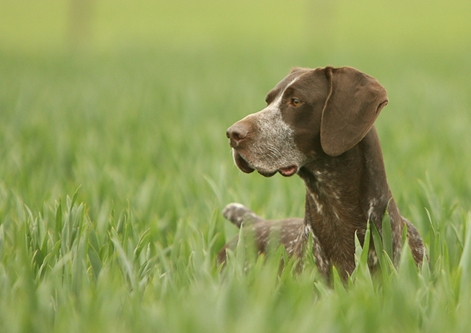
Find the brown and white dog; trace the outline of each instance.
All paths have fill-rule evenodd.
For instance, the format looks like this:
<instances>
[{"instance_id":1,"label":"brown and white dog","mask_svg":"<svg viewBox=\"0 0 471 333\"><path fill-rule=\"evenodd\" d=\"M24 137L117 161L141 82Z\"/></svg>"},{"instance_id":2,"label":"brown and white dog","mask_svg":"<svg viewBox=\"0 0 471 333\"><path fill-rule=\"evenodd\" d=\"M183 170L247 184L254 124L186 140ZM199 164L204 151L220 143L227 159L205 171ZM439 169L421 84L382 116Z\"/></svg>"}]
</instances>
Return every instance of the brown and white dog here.
<instances>
[{"instance_id":1,"label":"brown and white dog","mask_svg":"<svg viewBox=\"0 0 471 333\"><path fill-rule=\"evenodd\" d=\"M300 256L306 240L312 235L314 257L319 270L325 277L330 278L332 266L336 267L341 276L345 279L354 269L355 233L363 244L368 220L381 232L383 216L387 213L390 217L393 249L393 261L397 264L401 251L403 226L407 226L408 242L417 265L421 264L425 255L425 248L417 229L407 220L401 216L387 183L382 154L374 123L383 107L388 103L386 92L376 79L350 67L335 68L327 67L315 69L295 68L266 96L267 107L236 122L227 131L235 162L239 169L247 173L257 171L268 178L278 172L287 177L298 174L306 184L305 217L301 219L292 218L278 221L265 221L240 204L227 205L224 216L237 224L244 221L245 227L255 230L255 239L260 252L264 251L270 239L270 230L278 229L280 241L290 254ZM233 248L237 242L236 237L222 249L218 256L219 262L224 262L227 248ZM374 259L374 245L371 252Z\"/></svg>"}]
</instances>

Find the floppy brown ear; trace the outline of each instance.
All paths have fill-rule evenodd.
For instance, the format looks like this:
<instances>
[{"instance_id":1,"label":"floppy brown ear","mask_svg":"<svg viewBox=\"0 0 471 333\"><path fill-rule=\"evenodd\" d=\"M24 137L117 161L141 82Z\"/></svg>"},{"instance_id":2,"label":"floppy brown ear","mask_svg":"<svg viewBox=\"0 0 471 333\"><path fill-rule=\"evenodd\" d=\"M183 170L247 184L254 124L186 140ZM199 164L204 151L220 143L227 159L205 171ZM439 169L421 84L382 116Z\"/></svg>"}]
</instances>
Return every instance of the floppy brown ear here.
<instances>
[{"instance_id":1,"label":"floppy brown ear","mask_svg":"<svg viewBox=\"0 0 471 333\"><path fill-rule=\"evenodd\" d=\"M325 67L325 73L330 85L330 89L322 112L321 129L321 146L325 153L331 156L338 156L351 148L361 141L371 128L383 107L387 105L388 101L385 89L381 86L377 80L353 68L347 67L339 68Z\"/></svg>"}]
</instances>

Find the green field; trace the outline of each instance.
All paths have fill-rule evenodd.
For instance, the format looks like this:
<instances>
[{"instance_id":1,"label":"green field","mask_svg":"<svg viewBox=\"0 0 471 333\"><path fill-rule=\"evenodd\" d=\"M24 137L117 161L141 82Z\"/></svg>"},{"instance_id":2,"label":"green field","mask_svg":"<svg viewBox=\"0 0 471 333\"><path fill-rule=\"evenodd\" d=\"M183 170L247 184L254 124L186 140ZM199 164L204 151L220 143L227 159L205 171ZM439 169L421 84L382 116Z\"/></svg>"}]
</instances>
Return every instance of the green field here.
<instances>
[{"instance_id":1,"label":"green field","mask_svg":"<svg viewBox=\"0 0 471 333\"><path fill-rule=\"evenodd\" d=\"M292 1L183 1L143 0L135 1L87 0L81 15L71 9L71 0L0 0L0 332L246 332L469 332L471 328L471 93L471 1L452 1ZM305 189L300 179L243 174L234 166L224 130L241 117L264 107L264 95L295 66L316 67L351 65L377 78L387 89L390 102L377 121L390 185L402 213L418 227L429 251L430 265L418 271L406 251L398 270L389 269L371 278L358 249L359 266L347 289L338 282L332 290L323 283L311 262L301 274L294 274L292 263L279 273L280 250L263 261L236 251L222 273L216 265L216 253L238 230L222 218L221 211L228 202L241 202L268 219L303 215Z\"/></svg>"}]
</instances>

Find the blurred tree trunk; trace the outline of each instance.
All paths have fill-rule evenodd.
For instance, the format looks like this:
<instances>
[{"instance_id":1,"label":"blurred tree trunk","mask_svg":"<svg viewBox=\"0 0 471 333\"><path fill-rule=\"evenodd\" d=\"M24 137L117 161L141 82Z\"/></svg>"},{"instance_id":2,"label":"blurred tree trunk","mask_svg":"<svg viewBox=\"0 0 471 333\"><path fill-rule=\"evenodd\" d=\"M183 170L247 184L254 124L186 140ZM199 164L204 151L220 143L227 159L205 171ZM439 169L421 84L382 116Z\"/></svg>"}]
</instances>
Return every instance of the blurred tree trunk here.
<instances>
[{"instance_id":1,"label":"blurred tree trunk","mask_svg":"<svg viewBox=\"0 0 471 333\"><path fill-rule=\"evenodd\" d=\"M93 0L69 0L69 13L68 42L69 46L72 50L76 50L82 48L88 44L91 38L91 28L92 18L93 4Z\"/></svg>"}]
</instances>

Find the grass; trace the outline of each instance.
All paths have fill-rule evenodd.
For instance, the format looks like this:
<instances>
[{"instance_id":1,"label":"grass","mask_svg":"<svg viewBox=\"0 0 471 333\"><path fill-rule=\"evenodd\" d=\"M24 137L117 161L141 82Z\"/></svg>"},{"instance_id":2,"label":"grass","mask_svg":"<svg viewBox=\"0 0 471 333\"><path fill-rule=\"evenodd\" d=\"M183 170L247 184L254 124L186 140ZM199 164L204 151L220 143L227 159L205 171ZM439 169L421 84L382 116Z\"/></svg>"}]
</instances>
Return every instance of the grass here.
<instances>
[{"instance_id":1,"label":"grass","mask_svg":"<svg viewBox=\"0 0 471 333\"><path fill-rule=\"evenodd\" d=\"M467 332L471 324L468 313L471 305L471 183L468 170L471 162L469 72L470 68L469 2L398 2L393 5L372 1L322 3L245 1L235 4L223 1L186 2L95 2L90 37L74 48L67 44L67 2L55 1L0 1L0 332L329 332ZM214 260L218 249L238 231L221 217L221 210L228 202L240 201L268 219L303 215L305 190L300 179L241 174L233 164L224 131L236 120L263 107L263 96L294 66L318 67L329 64L354 66L378 78L388 91L390 102L377 121L390 184L402 213L420 229L429 251L430 266L417 271L406 249L398 270L390 268L384 258L382 275L370 277L361 247L357 247L357 269L347 289L337 281L331 290L320 279L311 261L301 274L294 274L292 261L279 273L278 260L285 254L278 250L269 258L253 258L238 250L221 273Z\"/></svg>"}]
</instances>

